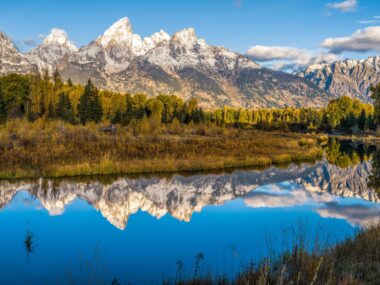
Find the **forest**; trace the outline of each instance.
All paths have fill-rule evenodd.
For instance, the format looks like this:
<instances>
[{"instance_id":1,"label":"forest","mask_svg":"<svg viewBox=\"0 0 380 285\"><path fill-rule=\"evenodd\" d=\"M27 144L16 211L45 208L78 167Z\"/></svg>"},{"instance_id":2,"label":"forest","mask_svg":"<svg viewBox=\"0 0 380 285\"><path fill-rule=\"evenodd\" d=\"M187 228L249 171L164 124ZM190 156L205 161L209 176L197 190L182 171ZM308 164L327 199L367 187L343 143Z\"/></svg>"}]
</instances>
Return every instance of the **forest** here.
<instances>
[{"instance_id":1,"label":"forest","mask_svg":"<svg viewBox=\"0 0 380 285\"><path fill-rule=\"evenodd\" d=\"M124 94L102 90L98 90L90 80L85 86L74 84L70 79L65 82L56 70L51 76L46 72L42 75L24 75L12 74L0 77L0 123L15 119L25 119L30 122L38 120L60 120L73 124L102 123L127 125L149 130L154 130L162 124L178 125L187 124L204 124L230 128L253 129L267 131L321 132L342 131L346 132L375 131L380 120L379 111L380 85L371 88L375 104L366 104L357 99L352 99L346 96L332 100L326 108L247 109L226 107L214 110L205 110L199 107L196 98L189 98L186 102L180 98L173 95L161 95L151 98L143 94Z\"/></svg>"}]
</instances>

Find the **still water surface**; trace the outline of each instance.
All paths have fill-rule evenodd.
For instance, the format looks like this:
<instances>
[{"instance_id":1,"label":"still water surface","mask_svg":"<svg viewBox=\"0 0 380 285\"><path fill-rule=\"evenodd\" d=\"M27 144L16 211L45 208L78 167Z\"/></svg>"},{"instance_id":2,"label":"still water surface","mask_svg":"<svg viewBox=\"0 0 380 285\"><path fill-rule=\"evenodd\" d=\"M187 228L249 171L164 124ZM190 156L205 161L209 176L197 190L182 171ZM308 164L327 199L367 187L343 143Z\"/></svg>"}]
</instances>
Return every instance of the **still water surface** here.
<instances>
[{"instance_id":1,"label":"still water surface","mask_svg":"<svg viewBox=\"0 0 380 285\"><path fill-rule=\"evenodd\" d=\"M122 284L158 284L165 280L173 280L176 276L191 277L195 270L195 256L201 252L204 258L200 262L200 274L225 274L232 276L251 260L257 261L266 256L279 253L290 246L299 235L303 236L311 248L316 238L321 245L332 245L353 234L360 227L364 227L379 217L380 209L377 196L366 184L373 168L370 160L346 167L340 167L323 160L313 164L292 165L285 168L271 168L264 170L243 170L220 174L174 175L170 177L118 178L113 180L63 181L4 182L0 183L0 225L1 230L0 257L0 284L110 284L114 278Z\"/></svg>"}]
</instances>

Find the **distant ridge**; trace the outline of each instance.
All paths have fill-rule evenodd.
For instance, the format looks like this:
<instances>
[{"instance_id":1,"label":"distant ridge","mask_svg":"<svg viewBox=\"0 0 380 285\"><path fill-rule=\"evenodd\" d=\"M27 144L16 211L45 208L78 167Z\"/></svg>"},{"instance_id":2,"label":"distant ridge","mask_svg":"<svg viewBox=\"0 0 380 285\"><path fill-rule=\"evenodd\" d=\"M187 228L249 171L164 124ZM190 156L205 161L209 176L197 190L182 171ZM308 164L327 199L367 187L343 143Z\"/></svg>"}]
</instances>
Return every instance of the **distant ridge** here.
<instances>
[{"instance_id":1,"label":"distant ridge","mask_svg":"<svg viewBox=\"0 0 380 285\"><path fill-rule=\"evenodd\" d=\"M353 98L358 98L365 102L371 102L370 93L369 89L371 85L376 84L380 82L380 56L372 57L362 60L351 60L347 59L342 61L338 61L330 64L326 63L316 64L310 66L298 74L299 75L309 80L318 86L331 94L338 96L349 96Z\"/></svg>"}]
</instances>

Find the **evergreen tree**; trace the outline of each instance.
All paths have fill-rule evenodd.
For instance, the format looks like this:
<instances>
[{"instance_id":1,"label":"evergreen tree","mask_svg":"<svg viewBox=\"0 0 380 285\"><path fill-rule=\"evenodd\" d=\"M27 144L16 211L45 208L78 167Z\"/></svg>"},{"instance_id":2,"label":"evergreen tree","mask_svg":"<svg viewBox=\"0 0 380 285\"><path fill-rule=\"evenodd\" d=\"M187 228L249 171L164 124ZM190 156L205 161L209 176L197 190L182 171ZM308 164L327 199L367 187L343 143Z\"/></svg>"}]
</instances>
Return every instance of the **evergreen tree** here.
<instances>
[{"instance_id":1,"label":"evergreen tree","mask_svg":"<svg viewBox=\"0 0 380 285\"><path fill-rule=\"evenodd\" d=\"M93 121L96 123L100 122L103 115L102 105L101 104L97 88L93 84L90 79L89 79L84 91L84 92L80 98L78 106L78 116L81 123L84 124L89 121Z\"/></svg>"},{"instance_id":2,"label":"evergreen tree","mask_svg":"<svg viewBox=\"0 0 380 285\"><path fill-rule=\"evenodd\" d=\"M50 100L52 99L50 99L48 107L48 117L50 118L54 118L55 116L55 112L53 104L54 103Z\"/></svg>"},{"instance_id":3,"label":"evergreen tree","mask_svg":"<svg viewBox=\"0 0 380 285\"><path fill-rule=\"evenodd\" d=\"M64 93L61 93L59 96L59 100L57 104L56 110L57 116L65 121L71 121L73 120L72 107L69 97Z\"/></svg>"},{"instance_id":4,"label":"evergreen tree","mask_svg":"<svg viewBox=\"0 0 380 285\"><path fill-rule=\"evenodd\" d=\"M122 123L122 114L120 110L117 110L111 120L112 125L113 124L117 124Z\"/></svg>"},{"instance_id":5,"label":"evergreen tree","mask_svg":"<svg viewBox=\"0 0 380 285\"><path fill-rule=\"evenodd\" d=\"M7 115L7 106L3 96L0 90L0 123L4 123L6 121Z\"/></svg>"},{"instance_id":6,"label":"evergreen tree","mask_svg":"<svg viewBox=\"0 0 380 285\"><path fill-rule=\"evenodd\" d=\"M372 86L371 88L372 96L371 96L374 101L375 112L374 116L374 120L378 130L380 129L380 83L376 86Z\"/></svg>"},{"instance_id":7,"label":"evergreen tree","mask_svg":"<svg viewBox=\"0 0 380 285\"><path fill-rule=\"evenodd\" d=\"M81 96L77 107L79 120L82 124L86 124L86 122L90 120L89 105L91 93L91 86L92 84L90 80L89 79L88 83L85 88L84 92Z\"/></svg>"},{"instance_id":8,"label":"evergreen tree","mask_svg":"<svg viewBox=\"0 0 380 285\"><path fill-rule=\"evenodd\" d=\"M39 104L39 115L40 117L44 116L45 112L46 112L45 103L45 98L43 90L41 93L41 96Z\"/></svg>"},{"instance_id":9,"label":"evergreen tree","mask_svg":"<svg viewBox=\"0 0 380 285\"><path fill-rule=\"evenodd\" d=\"M70 77L69 79L68 77L67 84L69 87L73 87L73 83Z\"/></svg>"},{"instance_id":10,"label":"evergreen tree","mask_svg":"<svg viewBox=\"0 0 380 285\"><path fill-rule=\"evenodd\" d=\"M362 111L358 119L358 128L363 131L365 131L366 130L368 125L367 124L367 116L365 110L362 110Z\"/></svg>"},{"instance_id":11,"label":"evergreen tree","mask_svg":"<svg viewBox=\"0 0 380 285\"><path fill-rule=\"evenodd\" d=\"M95 88L94 87L90 102L90 117L93 122L98 123L101 121L103 114L102 106L98 92L99 91Z\"/></svg>"},{"instance_id":12,"label":"evergreen tree","mask_svg":"<svg viewBox=\"0 0 380 285\"><path fill-rule=\"evenodd\" d=\"M53 78L54 90L56 93L61 87L62 89L63 83L63 81L61 76L57 69L55 69L53 74Z\"/></svg>"}]
</instances>

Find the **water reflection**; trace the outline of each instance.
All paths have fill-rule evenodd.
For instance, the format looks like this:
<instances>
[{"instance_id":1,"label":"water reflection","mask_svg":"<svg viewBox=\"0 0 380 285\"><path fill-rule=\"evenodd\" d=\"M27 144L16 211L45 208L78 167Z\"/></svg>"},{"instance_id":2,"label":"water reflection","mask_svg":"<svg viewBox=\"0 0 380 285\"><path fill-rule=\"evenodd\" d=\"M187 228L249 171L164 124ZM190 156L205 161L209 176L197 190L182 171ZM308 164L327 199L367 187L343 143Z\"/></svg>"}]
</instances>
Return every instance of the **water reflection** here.
<instances>
[{"instance_id":1,"label":"water reflection","mask_svg":"<svg viewBox=\"0 0 380 285\"><path fill-rule=\"evenodd\" d=\"M380 196L380 148L379 146L373 156L373 161L372 165L373 169L371 175L369 179L369 187L370 187L375 190L378 195Z\"/></svg>"},{"instance_id":2,"label":"water reflection","mask_svg":"<svg viewBox=\"0 0 380 285\"><path fill-rule=\"evenodd\" d=\"M177 174L172 176L130 177L100 179L58 180L41 179L34 181L0 182L0 227L2 231L2 242L0 246L0 267L11 274L0 275L0 284L55 284L68 279L70 284L85 283L82 276L92 284L99 280L108 285L116 278L123 284L158 284L166 277L182 277L206 274L209 270L215 274L233 274L241 270L242 265L266 257L273 250L280 252L284 251L283 242L291 242L291 233L285 230L301 219L305 224L303 233L308 233L310 241L328 239L327 245L332 245L353 234L358 226L363 227L379 218L380 202L377 192L379 181L379 154L374 147L342 143L335 141L328 146L324 160L311 164L306 163L279 168L273 167L262 170L237 170L230 173L190 174ZM50 268L43 277L34 273L41 272L41 268ZM272 248L268 249L267 237L273 236Z\"/></svg>"},{"instance_id":3,"label":"water reflection","mask_svg":"<svg viewBox=\"0 0 380 285\"><path fill-rule=\"evenodd\" d=\"M353 148L334 141L328 148L326 152L326 159L313 165L308 164L292 165L284 169L272 167L261 171L236 171L232 173L216 174L203 174L187 176L181 175L159 178L154 177L142 178L120 178L108 184L97 181L85 182L46 180L42 179L32 182L2 182L0 186L0 207L6 206L19 191L27 191L31 197L38 200L43 207L53 216L62 215L68 205L77 199L84 200L100 212L111 224L120 229L125 229L131 216L139 211L146 212L159 219L168 214L181 221L189 222L194 212L201 212L204 207L210 205L221 205L228 201L238 198L243 198L247 206L254 207L292 207L298 205L319 204L318 211L322 216L346 218L350 223L357 225L364 225L366 221L372 220L377 210L369 209L366 216L366 207L349 207L338 204L336 197L352 197L374 202L378 202L380 197L376 194L379 172L378 151L374 153L375 162L369 161L374 148L361 146L357 149L361 152L355 152ZM259 188L266 185L271 185L267 187Z\"/></svg>"},{"instance_id":4,"label":"water reflection","mask_svg":"<svg viewBox=\"0 0 380 285\"><path fill-rule=\"evenodd\" d=\"M250 193L244 198L245 204L250 207L257 208L286 208L300 206L307 206L311 208L324 218L328 218L343 219L353 226L367 227L378 220L380 216L380 205L365 203L357 199L343 200L336 196L332 195L328 192L322 192L313 188L306 188L298 184L289 184L288 182L277 185L268 185ZM350 193L348 196L341 197L351 197L356 195Z\"/></svg>"}]
</instances>

